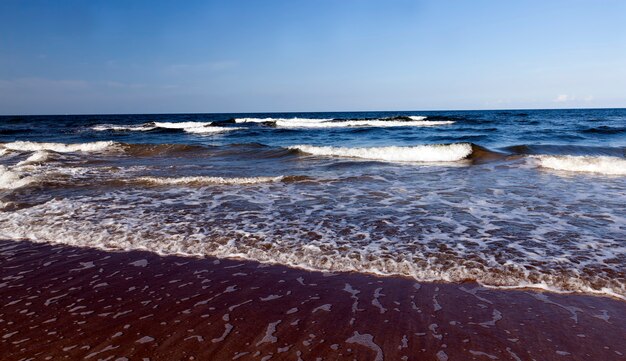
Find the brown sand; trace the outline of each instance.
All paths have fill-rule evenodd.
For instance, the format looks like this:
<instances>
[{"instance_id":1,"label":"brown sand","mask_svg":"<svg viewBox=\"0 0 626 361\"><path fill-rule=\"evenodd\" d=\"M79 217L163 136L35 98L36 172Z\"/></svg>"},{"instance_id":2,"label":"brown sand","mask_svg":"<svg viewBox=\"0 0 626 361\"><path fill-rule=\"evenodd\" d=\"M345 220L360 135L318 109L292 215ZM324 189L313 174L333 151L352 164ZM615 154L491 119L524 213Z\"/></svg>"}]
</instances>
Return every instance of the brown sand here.
<instances>
[{"instance_id":1,"label":"brown sand","mask_svg":"<svg viewBox=\"0 0 626 361\"><path fill-rule=\"evenodd\" d=\"M26 242L0 241L0 360L83 360L297 360L533 360L626 360L626 302L608 298L521 291L488 290L471 283L465 285L425 283L399 278L382 278L360 274L324 274L246 261L165 257L145 252L111 252Z\"/></svg>"}]
</instances>

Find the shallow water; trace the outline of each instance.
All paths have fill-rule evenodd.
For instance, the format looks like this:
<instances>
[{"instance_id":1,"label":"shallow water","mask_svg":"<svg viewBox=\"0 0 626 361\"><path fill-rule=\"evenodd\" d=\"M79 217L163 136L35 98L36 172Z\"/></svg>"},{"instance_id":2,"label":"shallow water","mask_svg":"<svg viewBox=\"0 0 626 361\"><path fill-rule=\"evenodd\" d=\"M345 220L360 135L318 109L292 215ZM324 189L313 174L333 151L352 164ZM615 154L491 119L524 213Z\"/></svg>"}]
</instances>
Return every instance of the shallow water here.
<instances>
[{"instance_id":1,"label":"shallow water","mask_svg":"<svg viewBox=\"0 0 626 361\"><path fill-rule=\"evenodd\" d=\"M537 287L558 290L626 296L626 110L601 110L354 113L143 115L0 117L0 237L117 249L145 249L161 253L237 257L323 270L340 270L407 275L418 280L473 281L495 287Z\"/></svg>"}]
</instances>

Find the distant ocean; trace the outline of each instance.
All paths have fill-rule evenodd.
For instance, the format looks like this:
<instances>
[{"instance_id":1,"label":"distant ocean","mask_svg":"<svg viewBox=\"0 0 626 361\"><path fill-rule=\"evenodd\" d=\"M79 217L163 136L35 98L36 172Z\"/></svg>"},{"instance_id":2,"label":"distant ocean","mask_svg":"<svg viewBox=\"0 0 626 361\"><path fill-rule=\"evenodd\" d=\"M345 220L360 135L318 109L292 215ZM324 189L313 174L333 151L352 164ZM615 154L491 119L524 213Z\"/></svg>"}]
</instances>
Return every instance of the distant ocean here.
<instances>
[{"instance_id":1,"label":"distant ocean","mask_svg":"<svg viewBox=\"0 0 626 361\"><path fill-rule=\"evenodd\" d=\"M562 292L581 292L626 298L626 109L525 111L389 112L52 116L0 116L0 238L49 242L117 250L148 250L164 254L235 257L325 271L349 271L408 276L420 281L477 282L490 287L536 287Z\"/></svg>"}]
</instances>

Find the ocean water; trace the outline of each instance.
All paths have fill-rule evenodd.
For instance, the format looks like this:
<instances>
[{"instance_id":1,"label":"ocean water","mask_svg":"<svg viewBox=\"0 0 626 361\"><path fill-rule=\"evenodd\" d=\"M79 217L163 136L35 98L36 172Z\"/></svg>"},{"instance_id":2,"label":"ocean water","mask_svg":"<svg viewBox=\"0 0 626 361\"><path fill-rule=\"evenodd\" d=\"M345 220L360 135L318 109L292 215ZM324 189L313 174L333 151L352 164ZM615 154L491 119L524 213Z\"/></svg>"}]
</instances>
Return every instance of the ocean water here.
<instances>
[{"instance_id":1,"label":"ocean water","mask_svg":"<svg viewBox=\"0 0 626 361\"><path fill-rule=\"evenodd\" d=\"M49 242L117 250L141 249L166 254L243 258L326 271L351 271L412 277L419 281L477 282L490 287L537 287L563 292L581 292L626 298L626 109L595 110L531 110L509 111L397 112L55 116L0 116L0 238Z\"/></svg>"}]
</instances>

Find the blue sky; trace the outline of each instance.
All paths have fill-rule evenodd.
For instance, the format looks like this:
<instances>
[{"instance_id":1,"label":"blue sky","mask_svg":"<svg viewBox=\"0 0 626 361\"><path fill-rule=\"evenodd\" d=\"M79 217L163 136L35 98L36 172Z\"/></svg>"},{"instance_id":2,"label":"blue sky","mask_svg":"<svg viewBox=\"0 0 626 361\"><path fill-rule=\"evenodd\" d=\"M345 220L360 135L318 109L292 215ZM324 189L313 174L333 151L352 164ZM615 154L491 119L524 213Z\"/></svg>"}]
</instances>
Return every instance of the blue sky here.
<instances>
[{"instance_id":1,"label":"blue sky","mask_svg":"<svg viewBox=\"0 0 626 361\"><path fill-rule=\"evenodd\" d=\"M597 0L537 1L444 1L296 0L274 1L51 1L1 0L0 5L0 114L217 112L464 109L626 107L626 1Z\"/></svg>"}]
</instances>

